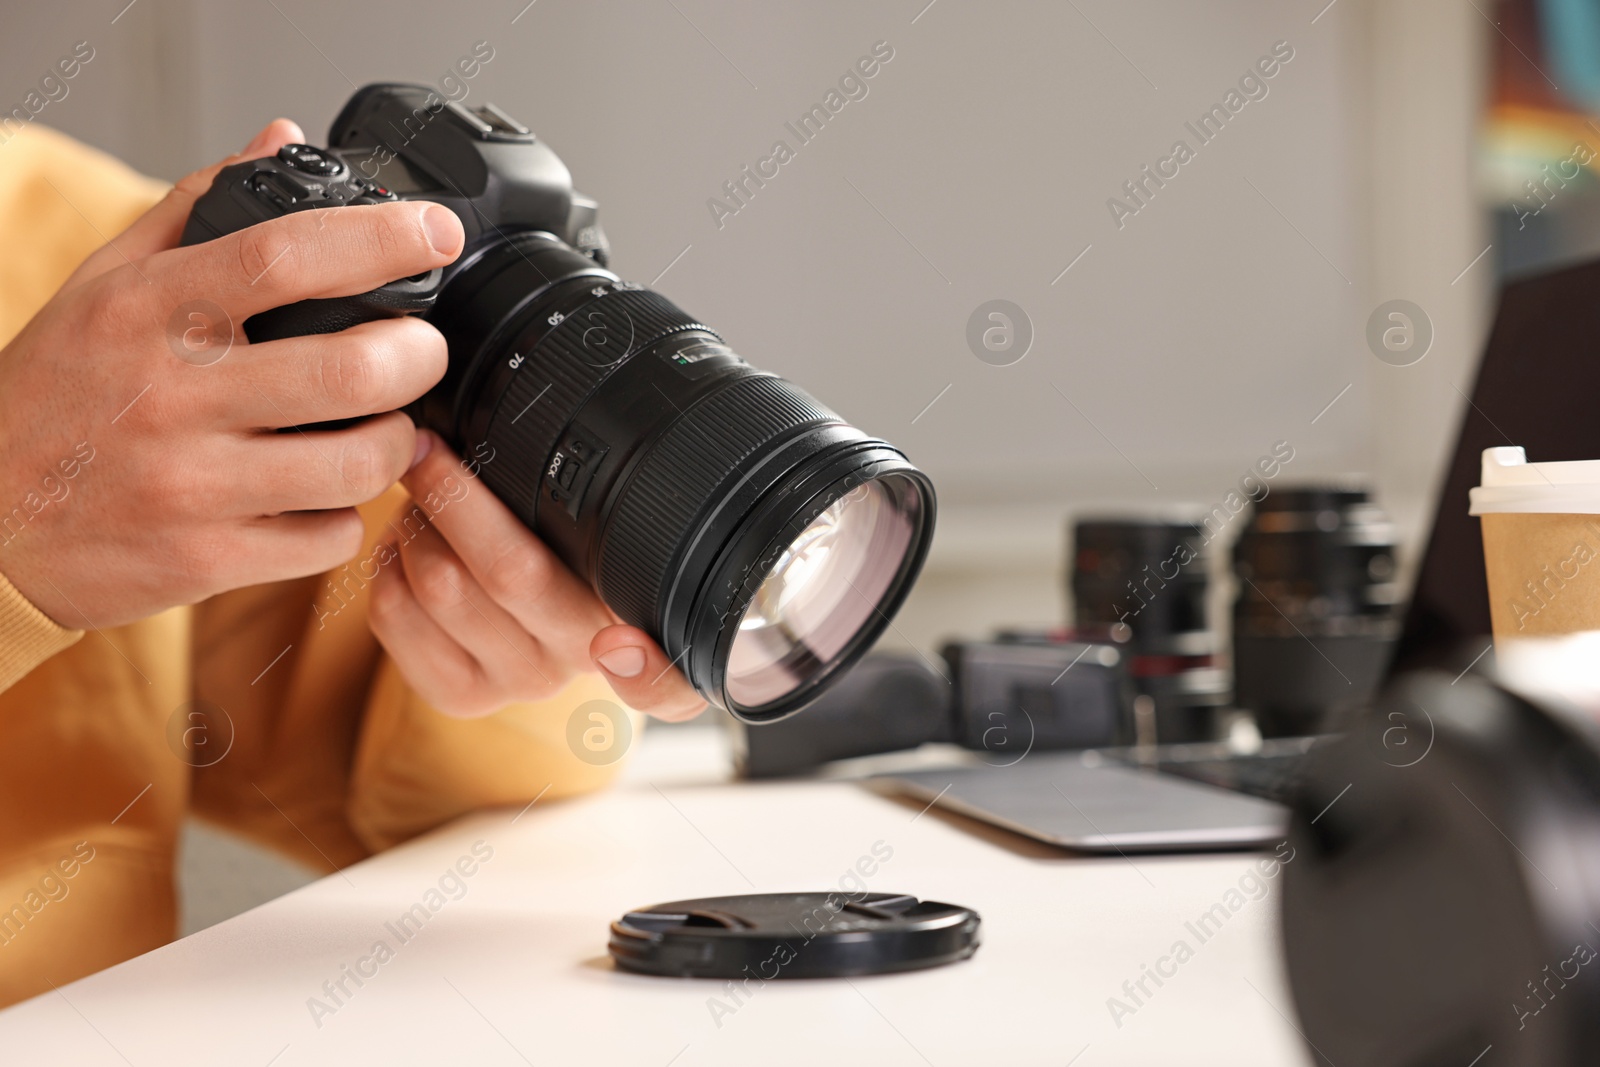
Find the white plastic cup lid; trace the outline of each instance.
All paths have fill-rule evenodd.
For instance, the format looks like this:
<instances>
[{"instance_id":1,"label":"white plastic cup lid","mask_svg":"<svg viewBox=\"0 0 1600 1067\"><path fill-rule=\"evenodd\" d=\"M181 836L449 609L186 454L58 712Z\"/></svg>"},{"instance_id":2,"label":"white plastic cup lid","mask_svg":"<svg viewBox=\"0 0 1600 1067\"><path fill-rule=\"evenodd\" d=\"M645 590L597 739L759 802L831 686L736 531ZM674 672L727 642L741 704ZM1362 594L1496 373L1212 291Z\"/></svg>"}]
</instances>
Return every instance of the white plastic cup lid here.
<instances>
[{"instance_id":1,"label":"white plastic cup lid","mask_svg":"<svg viewBox=\"0 0 1600 1067\"><path fill-rule=\"evenodd\" d=\"M1600 460L1528 463L1522 446L1487 448L1482 454L1480 486L1471 489L1469 515L1509 513L1568 514L1600 514Z\"/></svg>"}]
</instances>

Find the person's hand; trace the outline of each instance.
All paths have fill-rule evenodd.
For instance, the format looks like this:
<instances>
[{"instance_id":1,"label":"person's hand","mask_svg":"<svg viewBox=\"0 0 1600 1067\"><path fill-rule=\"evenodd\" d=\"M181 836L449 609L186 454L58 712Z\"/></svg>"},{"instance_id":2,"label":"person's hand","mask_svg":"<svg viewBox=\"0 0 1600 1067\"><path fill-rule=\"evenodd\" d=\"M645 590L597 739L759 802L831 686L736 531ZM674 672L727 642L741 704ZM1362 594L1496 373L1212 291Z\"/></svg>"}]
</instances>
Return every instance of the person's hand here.
<instances>
[{"instance_id":1,"label":"person's hand","mask_svg":"<svg viewBox=\"0 0 1600 1067\"><path fill-rule=\"evenodd\" d=\"M512 702L553 697L575 674L598 668L624 704L670 722L694 716L706 705L645 631L619 623L597 596L518 520L433 433L418 433L420 460L402 479L417 504L392 525L392 532L372 553L379 570L371 588L370 626L416 693L446 714L465 717L490 713Z\"/></svg>"},{"instance_id":2,"label":"person's hand","mask_svg":"<svg viewBox=\"0 0 1600 1067\"><path fill-rule=\"evenodd\" d=\"M118 625L234 588L320 573L358 553L364 528L353 506L379 496L410 466L417 446L412 422L394 409L420 396L442 376L447 361L444 340L431 325L412 317L366 323L340 333L247 344L241 324L255 313L299 300L351 295L449 263L461 252L464 231L450 209L425 203L396 203L295 213L194 247L176 247L191 207L222 165L271 153L303 136L296 125L280 119L263 130L242 154L182 179L168 197L88 260L0 355L0 572L51 619L70 627ZM193 358L181 339L193 328L203 340L232 325L232 344L216 362ZM276 433L282 427L377 414L343 430ZM227 320L207 334L201 300L221 308Z\"/></svg>"}]
</instances>

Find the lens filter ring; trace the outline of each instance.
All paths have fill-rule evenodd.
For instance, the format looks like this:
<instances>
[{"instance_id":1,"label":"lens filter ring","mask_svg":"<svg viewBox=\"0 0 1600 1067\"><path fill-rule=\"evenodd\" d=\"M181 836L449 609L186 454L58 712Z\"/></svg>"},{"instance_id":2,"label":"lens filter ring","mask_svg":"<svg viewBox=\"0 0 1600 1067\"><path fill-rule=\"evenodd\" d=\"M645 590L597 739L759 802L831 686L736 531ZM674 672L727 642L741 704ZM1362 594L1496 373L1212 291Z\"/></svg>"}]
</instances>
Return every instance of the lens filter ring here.
<instances>
[{"instance_id":1,"label":"lens filter ring","mask_svg":"<svg viewBox=\"0 0 1600 1067\"><path fill-rule=\"evenodd\" d=\"M684 577L703 574L689 610L665 625L669 654L688 647L681 665L690 682L740 719L751 722L776 721L803 708L858 660L886 629L919 574L932 538L936 507L932 483L893 447L862 435L862 439L816 452L790 471L754 505L736 509L742 521L721 537L722 549L713 563L687 566ZM871 485L890 497L904 536L883 536L895 529L876 522L847 534L863 569L837 568L819 578L827 585L809 613L797 609L793 618L766 618L782 631L781 657L764 652L755 664L741 662L734 645L748 636L748 617L755 599L791 550L823 515L843 499ZM686 589L671 596L667 603L682 603Z\"/></svg>"}]
</instances>

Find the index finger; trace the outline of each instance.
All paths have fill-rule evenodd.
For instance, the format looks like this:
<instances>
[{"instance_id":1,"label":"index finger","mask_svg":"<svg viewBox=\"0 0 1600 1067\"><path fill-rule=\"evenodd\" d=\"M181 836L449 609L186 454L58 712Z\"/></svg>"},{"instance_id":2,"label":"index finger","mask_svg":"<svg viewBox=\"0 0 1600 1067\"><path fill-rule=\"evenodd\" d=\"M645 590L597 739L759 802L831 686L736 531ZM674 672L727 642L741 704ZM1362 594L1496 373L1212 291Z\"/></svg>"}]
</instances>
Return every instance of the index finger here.
<instances>
[{"instance_id":1,"label":"index finger","mask_svg":"<svg viewBox=\"0 0 1600 1067\"><path fill-rule=\"evenodd\" d=\"M237 323L256 313L302 300L350 296L448 264L459 255L465 238L459 218L446 207L426 202L398 202L300 211L255 225L197 245L157 253L147 260L144 273L161 289L172 306L202 298L218 303Z\"/></svg>"},{"instance_id":2,"label":"index finger","mask_svg":"<svg viewBox=\"0 0 1600 1067\"><path fill-rule=\"evenodd\" d=\"M431 524L438 528L490 597L541 643L572 661L586 661L590 637L612 621L608 611L588 583L579 578L484 485L473 484L477 469L461 462L436 434L423 429L417 433L421 458L400 480L415 501L429 514Z\"/></svg>"},{"instance_id":3,"label":"index finger","mask_svg":"<svg viewBox=\"0 0 1600 1067\"><path fill-rule=\"evenodd\" d=\"M643 630L627 625L616 625L601 630L592 640L589 652L619 699L634 709L664 721L677 722L694 717L707 707L707 701L690 685L677 666Z\"/></svg>"}]
</instances>

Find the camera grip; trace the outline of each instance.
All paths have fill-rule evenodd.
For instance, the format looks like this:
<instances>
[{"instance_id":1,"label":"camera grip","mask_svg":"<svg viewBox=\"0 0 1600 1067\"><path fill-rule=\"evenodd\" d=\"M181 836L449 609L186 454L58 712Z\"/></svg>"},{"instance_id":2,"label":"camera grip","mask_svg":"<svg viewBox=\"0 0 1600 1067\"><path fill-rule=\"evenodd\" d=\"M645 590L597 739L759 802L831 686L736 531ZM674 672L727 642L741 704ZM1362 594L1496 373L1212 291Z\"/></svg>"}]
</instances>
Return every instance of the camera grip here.
<instances>
[{"instance_id":1,"label":"camera grip","mask_svg":"<svg viewBox=\"0 0 1600 1067\"><path fill-rule=\"evenodd\" d=\"M435 269L424 274L397 281L368 292L347 297L305 300L259 313L244 322L244 331L251 342L256 343L288 337L337 332L364 322L427 311L434 304L441 282L442 270Z\"/></svg>"}]
</instances>

